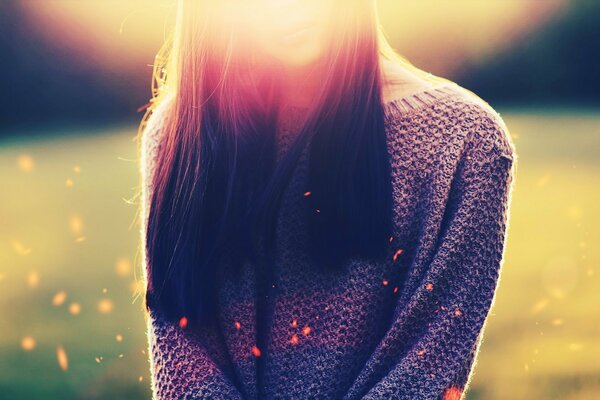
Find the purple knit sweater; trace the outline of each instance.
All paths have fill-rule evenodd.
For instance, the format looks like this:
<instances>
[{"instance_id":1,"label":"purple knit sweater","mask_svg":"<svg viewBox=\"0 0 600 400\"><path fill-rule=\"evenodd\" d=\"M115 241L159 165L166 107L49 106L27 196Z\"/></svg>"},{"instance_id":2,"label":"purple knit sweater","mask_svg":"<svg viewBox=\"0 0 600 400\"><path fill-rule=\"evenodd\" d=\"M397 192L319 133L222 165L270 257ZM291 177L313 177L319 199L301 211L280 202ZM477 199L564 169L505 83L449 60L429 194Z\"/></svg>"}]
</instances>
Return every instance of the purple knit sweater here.
<instances>
[{"instance_id":1,"label":"purple knit sweater","mask_svg":"<svg viewBox=\"0 0 600 400\"><path fill-rule=\"evenodd\" d=\"M200 332L193 332L152 313L146 314L152 391L155 399L460 399L466 389L482 337L483 328L495 294L502 262L516 161L515 147L501 116L477 96L450 81L384 104L386 133L391 160L394 207L394 230L385 262L353 258L345 272L327 272L313 268L306 252L306 224L301 217L306 203L307 150L303 153L283 200L279 223L275 277L266 300L272 323L267 331L268 347L257 348L256 284L254 269L246 265L240 277L219 272L217 285L222 310L218 326L207 326ZM165 106L161 104L151 115L141 140L142 208L142 241L144 250L150 183L161 147L161 115ZM303 109L289 108L278 134L279 158L288 147L303 116Z\"/></svg>"}]
</instances>

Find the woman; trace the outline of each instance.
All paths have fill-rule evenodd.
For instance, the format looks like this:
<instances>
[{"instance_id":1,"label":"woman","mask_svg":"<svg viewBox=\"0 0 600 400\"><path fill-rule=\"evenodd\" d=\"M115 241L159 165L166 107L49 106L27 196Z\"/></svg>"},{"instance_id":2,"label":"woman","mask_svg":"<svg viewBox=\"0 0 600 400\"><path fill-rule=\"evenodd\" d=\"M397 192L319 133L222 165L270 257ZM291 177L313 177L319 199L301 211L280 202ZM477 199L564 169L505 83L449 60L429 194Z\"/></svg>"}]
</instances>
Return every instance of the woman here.
<instances>
[{"instance_id":1,"label":"woman","mask_svg":"<svg viewBox=\"0 0 600 400\"><path fill-rule=\"evenodd\" d=\"M464 393L481 339L482 328L493 300L502 261L515 159L514 145L501 118L486 102L450 81L422 72L394 52L380 31L374 0L239 1L179 0L175 32L156 59L154 98L141 126L142 224L143 259L153 395L159 399L459 399Z\"/></svg>"}]
</instances>

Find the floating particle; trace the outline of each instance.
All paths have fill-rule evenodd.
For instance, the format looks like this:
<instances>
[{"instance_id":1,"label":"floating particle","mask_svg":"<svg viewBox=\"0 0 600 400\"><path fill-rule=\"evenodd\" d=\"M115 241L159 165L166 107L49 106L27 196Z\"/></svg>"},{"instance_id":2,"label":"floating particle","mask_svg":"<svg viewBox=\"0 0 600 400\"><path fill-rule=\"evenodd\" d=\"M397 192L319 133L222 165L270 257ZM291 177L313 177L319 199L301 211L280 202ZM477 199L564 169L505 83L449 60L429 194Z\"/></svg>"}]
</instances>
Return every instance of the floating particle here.
<instances>
[{"instance_id":1,"label":"floating particle","mask_svg":"<svg viewBox=\"0 0 600 400\"><path fill-rule=\"evenodd\" d=\"M17 164L20 170L25 172L29 172L33 170L34 168L34 161L32 157L30 155L26 154L21 154L17 159Z\"/></svg>"},{"instance_id":2,"label":"floating particle","mask_svg":"<svg viewBox=\"0 0 600 400\"><path fill-rule=\"evenodd\" d=\"M118 334L115 336L115 340L118 342L122 342L123 338L124 337L120 334Z\"/></svg>"},{"instance_id":3,"label":"floating particle","mask_svg":"<svg viewBox=\"0 0 600 400\"><path fill-rule=\"evenodd\" d=\"M297 321L297 319L293 319L291 325L292 327L296 328L298 326Z\"/></svg>"},{"instance_id":4,"label":"floating particle","mask_svg":"<svg viewBox=\"0 0 600 400\"><path fill-rule=\"evenodd\" d=\"M69 313L73 315L77 315L80 313L81 309L81 307L79 303L73 302L75 303L71 303L69 307Z\"/></svg>"},{"instance_id":5,"label":"floating particle","mask_svg":"<svg viewBox=\"0 0 600 400\"><path fill-rule=\"evenodd\" d=\"M139 376L138 381L141 382L143 381L143 376Z\"/></svg>"},{"instance_id":6,"label":"floating particle","mask_svg":"<svg viewBox=\"0 0 600 400\"><path fill-rule=\"evenodd\" d=\"M132 268L131 263L129 259L124 257L118 259L115 264L115 270L117 275L121 277L127 277L130 275Z\"/></svg>"},{"instance_id":7,"label":"floating particle","mask_svg":"<svg viewBox=\"0 0 600 400\"><path fill-rule=\"evenodd\" d=\"M447 308L445 306L441 306L442 311L443 310L447 310Z\"/></svg>"},{"instance_id":8,"label":"floating particle","mask_svg":"<svg viewBox=\"0 0 600 400\"><path fill-rule=\"evenodd\" d=\"M402 254L404 250L402 249L398 249L395 253L393 257L393 261L396 261L398 257Z\"/></svg>"},{"instance_id":9,"label":"floating particle","mask_svg":"<svg viewBox=\"0 0 600 400\"><path fill-rule=\"evenodd\" d=\"M312 192L308 191L304 193L304 197L306 197L311 195L311 193Z\"/></svg>"},{"instance_id":10,"label":"floating particle","mask_svg":"<svg viewBox=\"0 0 600 400\"><path fill-rule=\"evenodd\" d=\"M299 341L298 336L297 334L293 334L290 340L290 342L293 346L294 345L298 344Z\"/></svg>"},{"instance_id":11,"label":"floating particle","mask_svg":"<svg viewBox=\"0 0 600 400\"><path fill-rule=\"evenodd\" d=\"M39 284L39 275L37 272L33 271L31 272L29 272L27 276L27 284L30 288L34 288L38 286Z\"/></svg>"},{"instance_id":12,"label":"floating particle","mask_svg":"<svg viewBox=\"0 0 600 400\"><path fill-rule=\"evenodd\" d=\"M429 282L427 284L426 282L425 288L426 290L431 292L433 289L433 284Z\"/></svg>"},{"instance_id":13,"label":"floating particle","mask_svg":"<svg viewBox=\"0 0 600 400\"><path fill-rule=\"evenodd\" d=\"M393 292L393 293L397 293L398 291L398 287L394 287Z\"/></svg>"},{"instance_id":14,"label":"floating particle","mask_svg":"<svg viewBox=\"0 0 600 400\"><path fill-rule=\"evenodd\" d=\"M387 286L389 282L387 281L389 280L384 279L383 281L383 285L386 286Z\"/></svg>"},{"instance_id":15,"label":"floating particle","mask_svg":"<svg viewBox=\"0 0 600 400\"><path fill-rule=\"evenodd\" d=\"M67 294L64 290L56 293L53 297L53 298L52 302L55 307L63 304L66 299L67 295Z\"/></svg>"},{"instance_id":16,"label":"floating particle","mask_svg":"<svg viewBox=\"0 0 600 400\"><path fill-rule=\"evenodd\" d=\"M552 322L552 325L556 326L560 326L563 325L564 322L563 319L559 318L555 318Z\"/></svg>"},{"instance_id":17,"label":"floating particle","mask_svg":"<svg viewBox=\"0 0 600 400\"><path fill-rule=\"evenodd\" d=\"M574 351L578 351L582 349L583 347L584 346L580 343L570 343L568 346L569 350Z\"/></svg>"},{"instance_id":18,"label":"floating particle","mask_svg":"<svg viewBox=\"0 0 600 400\"><path fill-rule=\"evenodd\" d=\"M234 325L237 330L240 330L241 329L241 325L239 321L235 321Z\"/></svg>"},{"instance_id":19,"label":"floating particle","mask_svg":"<svg viewBox=\"0 0 600 400\"><path fill-rule=\"evenodd\" d=\"M85 236L81 236L75 239L76 244L77 243L82 242L86 240L86 237Z\"/></svg>"},{"instance_id":20,"label":"floating particle","mask_svg":"<svg viewBox=\"0 0 600 400\"><path fill-rule=\"evenodd\" d=\"M422 350L418 350L416 354L420 357L424 355L426 351L423 348Z\"/></svg>"},{"instance_id":21,"label":"floating particle","mask_svg":"<svg viewBox=\"0 0 600 400\"><path fill-rule=\"evenodd\" d=\"M20 255L25 255L30 253L32 249L27 247L17 240L12 240L11 242L16 252Z\"/></svg>"},{"instance_id":22,"label":"floating particle","mask_svg":"<svg viewBox=\"0 0 600 400\"><path fill-rule=\"evenodd\" d=\"M394 238L393 236L394 235L390 236L389 241L390 242L392 242Z\"/></svg>"},{"instance_id":23,"label":"floating particle","mask_svg":"<svg viewBox=\"0 0 600 400\"><path fill-rule=\"evenodd\" d=\"M80 173L81 171L81 169L79 165L75 165L74 167L73 165L73 171L77 173Z\"/></svg>"},{"instance_id":24,"label":"floating particle","mask_svg":"<svg viewBox=\"0 0 600 400\"><path fill-rule=\"evenodd\" d=\"M109 299L101 299L98 303L97 308L100 313L105 314L111 313L113 309L113 304L111 300Z\"/></svg>"},{"instance_id":25,"label":"floating particle","mask_svg":"<svg viewBox=\"0 0 600 400\"><path fill-rule=\"evenodd\" d=\"M84 225L83 220L78 214L72 214L69 219L69 226L72 233L74 235L78 236L82 234Z\"/></svg>"},{"instance_id":26,"label":"floating particle","mask_svg":"<svg viewBox=\"0 0 600 400\"><path fill-rule=\"evenodd\" d=\"M452 386L448 388L443 392L443 400L460 400L462 395L462 391L459 387L453 386Z\"/></svg>"},{"instance_id":27,"label":"floating particle","mask_svg":"<svg viewBox=\"0 0 600 400\"><path fill-rule=\"evenodd\" d=\"M255 345L253 345L251 350L253 355L256 357L257 357L261 356L261 352L259 348Z\"/></svg>"},{"instance_id":28,"label":"floating particle","mask_svg":"<svg viewBox=\"0 0 600 400\"><path fill-rule=\"evenodd\" d=\"M121 352L118 356L118 358L123 358L124 356L123 352L122 354Z\"/></svg>"},{"instance_id":29,"label":"floating particle","mask_svg":"<svg viewBox=\"0 0 600 400\"><path fill-rule=\"evenodd\" d=\"M59 367L65 372L68 368L68 358L66 352L63 347L62 345L58 345L56 350L57 354L57 359Z\"/></svg>"},{"instance_id":30,"label":"floating particle","mask_svg":"<svg viewBox=\"0 0 600 400\"><path fill-rule=\"evenodd\" d=\"M458 317L458 316L462 316L463 313L462 312L459 308L456 308L454 311L454 315Z\"/></svg>"},{"instance_id":31,"label":"floating particle","mask_svg":"<svg viewBox=\"0 0 600 400\"><path fill-rule=\"evenodd\" d=\"M103 359L102 357L95 357L95 359L97 363L101 363Z\"/></svg>"},{"instance_id":32,"label":"floating particle","mask_svg":"<svg viewBox=\"0 0 600 400\"><path fill-rule=\"evenodd\" d=\"M67 178L65 182L65 185L68 187L72 187L74 186L74 182L71 178Z\"/></svg>"},{"instance_id":33,"label":"floating particle","mask_svg":"<svg viewBox=\"0 0 600 400\"><path fill-rule=\"evenodd\" d=\"M187 327L188 323L188 319L186 316L182 316L179 321L179 325L181 329L185 329Z\"/></svg>"},{"instance_id":34,"label":"floating particle","mask_svg":"<svg viewBox=\"0 0 600 400\"><path fill-rule=\"evenodd\" d=\"M320 213L320 209L316 209L316 212L319 213Z\"/></svg>"},{"instance_id":35,"label":"floating particle","mask_svg":"<svg viewBox=\"0 0 600 400\"><path fill-rule=\"evenodd\" d=\"M312 329L308 326L304 326L302 330L303 334L306 336L308 336L310 334L311 330Z\"/></svg>"},{"instance_id":36,"label":"floating particle","mask_svg":"<svg viewBox=\"0 0 600 400\"><path fill-rule=\"evenodd\" d=\"M548 305L549 301L547 298L544 298L537 302L531 309L531 313L534 314L538 313L539 312L545 308Z\"/></svg>"},{"instance_id":37,"label":"floating particle","mask_svg":"<svg viewBox=\"0 0 600 400\"><path fill-rule=\"evenodd\" d=\"M103 288L102 291L103 294L105 294L109 291L108 290L107 288Z\"/></svg>"},{"instance_id":38,"label":"floating particle","mask_svg":"<svg viewBox=\"0 0 600 400\"><path fill-rule=\"evenodd\" d=\"M26 336L22 338L21 343L21 348L26 351L30 351L34 349L36 345L36 342L34 338L30 336Z\"/></svg>"}]
</instances>

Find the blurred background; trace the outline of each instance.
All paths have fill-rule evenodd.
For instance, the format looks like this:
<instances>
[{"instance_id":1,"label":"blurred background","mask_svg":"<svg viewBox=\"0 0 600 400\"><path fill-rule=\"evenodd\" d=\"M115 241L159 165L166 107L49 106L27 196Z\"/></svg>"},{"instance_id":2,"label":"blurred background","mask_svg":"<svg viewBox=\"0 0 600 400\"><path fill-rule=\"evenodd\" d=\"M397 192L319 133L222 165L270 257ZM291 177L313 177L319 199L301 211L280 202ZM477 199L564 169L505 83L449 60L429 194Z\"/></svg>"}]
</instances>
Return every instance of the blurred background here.
<instances>
[{"instance_id":1,"label":"blurred background","mask_svg":"<svg viewBox=\"0 0 600 400\"><path fill-rule=\"evenodd\" d=\"M144 318L142 311L138 205L139 178L136 142L137 128L150 97L152 62L175 16L174 0L28 0L0 0L0 215L0 399L147 399L151 398ZM600 399L600 228L600 0L485 0L417 1L379 0L382 23L393 46L420 68L452 80L478 94L499 112L510 130L519 156L516 184L512 200L507 246L501 280L467 399Z\"/></svg>"}]
</instances>

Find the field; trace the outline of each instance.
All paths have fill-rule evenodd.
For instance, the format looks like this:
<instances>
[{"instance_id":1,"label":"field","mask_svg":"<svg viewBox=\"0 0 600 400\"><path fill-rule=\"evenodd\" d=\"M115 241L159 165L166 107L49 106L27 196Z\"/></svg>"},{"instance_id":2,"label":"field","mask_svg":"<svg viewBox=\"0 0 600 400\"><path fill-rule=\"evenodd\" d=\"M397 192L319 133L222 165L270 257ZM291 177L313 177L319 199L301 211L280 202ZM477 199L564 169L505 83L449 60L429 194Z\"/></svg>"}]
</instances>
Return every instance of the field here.
<instances>
[{"instance_id":1,"label":"field","mask_svg":"<svg viewBox=\"0 0 600 400\"><path fill-rule=\"evenodd\" d=\"M137 292L141 278L139 251L138 191L139 187L135 126L106 128L83 136L75 129L42 136L28 135L0 142L0 222L0 399L150 399L149 370L141 296ZM600 116L600 112L521 110L500 110L513 136L518 155L516 184L512 199L506 256L499 289L487 325L475 372L467 399L600 399L600 249Z\"/></svg>"}]
</instances>

